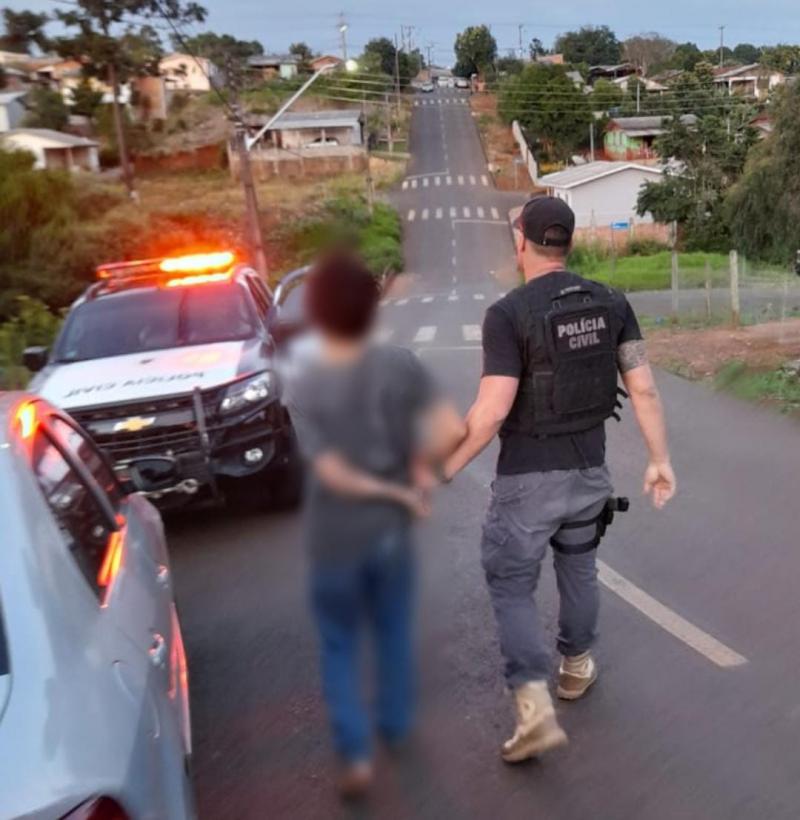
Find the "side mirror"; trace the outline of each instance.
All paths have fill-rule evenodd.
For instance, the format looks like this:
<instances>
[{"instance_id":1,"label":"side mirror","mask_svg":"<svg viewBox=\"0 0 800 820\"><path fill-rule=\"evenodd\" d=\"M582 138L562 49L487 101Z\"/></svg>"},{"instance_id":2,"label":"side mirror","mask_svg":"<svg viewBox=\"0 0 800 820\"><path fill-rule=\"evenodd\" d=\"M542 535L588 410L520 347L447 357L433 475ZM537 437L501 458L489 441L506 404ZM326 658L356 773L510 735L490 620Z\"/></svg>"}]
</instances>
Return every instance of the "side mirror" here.
<instances>
[{"instance_id":1,"label":"side mirror","mask_svg":"<svg viewBox=\"0 0 800 820\"><path fill-rule=\"evenodd\" d=\"M126 492L139 492L147 494L158 493L172 489L179 481L178 465L174 458L165 456L154 456L135 459L128 463L125 469L125 476L122 482Z\"/></svg>"},{"instance_id":2,"label":"side mirror","mask_svg":"<svg viewBox=\"0 0 800 820\"><path fill-rule=\"evenodd\" d=\"M39 372L46 366L48 359L48 348L44 346L33 346L25 349L22 358L23 364L30 372L35 373Z\"/></svg>"}]
</instances>

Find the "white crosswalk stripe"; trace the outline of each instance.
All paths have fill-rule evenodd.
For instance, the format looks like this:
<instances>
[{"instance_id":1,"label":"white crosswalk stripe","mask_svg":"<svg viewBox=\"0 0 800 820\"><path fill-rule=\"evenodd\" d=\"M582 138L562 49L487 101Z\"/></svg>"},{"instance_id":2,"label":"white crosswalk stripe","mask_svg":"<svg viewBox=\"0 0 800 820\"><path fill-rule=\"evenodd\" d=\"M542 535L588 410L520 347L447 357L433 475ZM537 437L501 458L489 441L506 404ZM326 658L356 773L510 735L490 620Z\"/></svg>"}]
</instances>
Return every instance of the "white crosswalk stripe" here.
<instances>
[{"instance_id":1,"label":"white crosswalk stripe","mask_svg":"<svg viewBox=\"0 0 800 820\"><path fill-rule=\"evenodd\" d=\"M457 209L454 207L450 207L450 218L452 219L456 218L457 214Z\"/></svg>"},{"instance_id":2,"label":"white crosswalk stripe","mask_svg":"<svg viewBox=\"0 0 800 820\"><path fill-rule=\"evenodd\" d=\"M422 220L427 220L429 215L429 210L426 208L422 210L421 217Z\"/></svg>"},{"instance_id":3,"label":"white crosswalk stripe","mask_svg":"<svg viewBox=\"0 0 800 820\"><path fill-rule=\"evenodd\" d=\"M463 209L463 215L465 219L469 219L471 216L471 212L469 207L464 206Z\"/></svg>"},{"instance_id":4,"label":"white crosswalk stripe","mask_svg":"<svg viewBox=\"0 0 800 820\"><path fill-rule=\"evenodd\" d=\"M397 300L395 304L398 306L403 306L407 304L408 304L409 300L408 298L404 298Z\"/></svg>"},{"instance_id":5,"label":"white crosswalk stripe","mask_svg":"<svg viewBox=\"0 0 800 820\"><path fill-rule=\"evenodd\" d=\"M417 187L418 181L417 179L413 179L412 181L411 179L411 185L412 189L416 189Z\"/></svg>"},{"instance_id":6,"label":"white crosswalk stripe","mask_svg":"<svg viewBox=\"0 0 800 820\"><path fill-rule=\"evenodd\" d=\"M443 209L439 206L436 210L435 215L436 219L441 219L443 216Z\"/></svg>"},{"instance_id":7,"label":"white crosswalk stripe","mask_svg":"<svg viewBox=\"0 0 800 820\"><path fill-rule=\"evenodd\" d=\"M481 181L484 186L488 186L490 184L486 175L481 175Z\"/></svg>"},{"instance_id":8,"label":"white crosswalk stripe","mask_svg":"<svg viewBox=\"0 0 800 820\"><path fill-rule=\"evenodd\" d=\"M429 179L426 177L424 177L422 183L423 181L423 187L428 187L429 185Z\"/></svg>"},{"instance_id":9,"label":"white crosswalk stripe","mask_svg":"<svg viewBox=\"0 0 800 820\"><path fill-rule=\"evenodd\" d=\"M421 300L422 303L427 303L425 304L432 302L434 298L433 296L423 296Z\"/></svg>"},{"instance_id":10,"label":"white crosswalk stripe","mask_svg":"<svg viewBox=\"0 0 800 820\"><path fill-rule=\"evenodd\" d=\"M465 324L461 326L464 340L468 342L476 342L481 341L482 334L481 333L481 326L476 324Z\"/></svg>"},{"instance_id":11,"label":"white crosswalk stripe","mask_svg":"<svg viewBox=\"0 0 800 820\"><path fill-rule=\"evenodd\" d=\"M498 220L499 218L499 213L497 208L492 206L491 211L491 215L493 219Z\"/></svg>"},{"instance_id":12,"label":"white crosswalk stripe","mask_svg":"<svg viewBox=\"0 0 800 820\"><path fill-rule=\"evenodd\" d=\"M408 222L412 222L415 220L416 214L415 210L413 209L408 210L407 219Z\"/></svg>"},{"instance_id":13,"label":"white crosswalk stripe","mask_svg":"<svg viewBox=\"0 0 800 820\"><path fill-rule=\"evenodd\" d=\"M440 176L435 176L434 181L434 182L436 186L440 186L441 184L441 180Z\"/></svg>"},{"instance_id":14,"label":"white crosswalk stripe","mask_svg":"<svg viewBox=\"0 0 800 820\"><path fill-rule=\"evenodd\" d=\"M452 176L448 175L447 177L446 175L446 183L448 186L452 185Z\"/></svg>"},{"instance_id":15,"label":"white crosswalk stripe","mask_svg":"<svg viewBox=\"0 0 800 820\"><path fill-rule=\"evenodd\" d=\"M404 180L402 183L402 188L403 190L407 190L408 189L409 181L408 180Z\"/></svg>"},{"instance_id":16,"label":"white crosswalk stripe","mask_svg":"<svg viewBox=\"0 0 800 820\"><path fill-rule=\"evenodd\" d=\"M463 185L464 183L464 179L463 175L458 175L457 179L458 181L458 185Z\"/></svg>"},{"instance_id":17,"label":"white crosswalk stripe","mask_svg":"<svg viewBox=\"0 0 800 820\"><path fill-rule=\"evenodd\" d=\"M454 302L459 300L458 294L454 292L451 292L448 296L448 301L450 302Z\"/></svg>"},{"instance_id":18,"label":"white crosswalk stripe","mask_svg":"<svg viewBox=\"0 0 800 820\"><path fill-rule=\"evenodd\" d=\"M471 186L476 184L476 179L475 175L470 175L469 178Z\"/></svg>"},{"instance_id":19,"label":"white crosswalk stripe","mask_svg":"<svg viewBox=\"0 0 800 820\"><path fill-rule=\"evenodd\" d=\"M437 326L422 326L418 328L413 340L416 343L425 343L433 341L436 335L437 330Z\"/></svg>"},{"instance_id":20,"label":"white crosswalk stripe","mask_svg":"<svg viewBox=\"0 0 800 820\"><path fill-rule=\"evenodd\" d=\"M476 209L477 216L480 220L484 218L484 211L483 207L479 206Z\"/></svg>"},{"instance_id":21,"label":"white crosswalk stripe","mask_svg":"<svg viewBox=\"0 0 800 820\"><path fill-rule=\"evenodd\" d=\"M480 301L484 300L485 297L483 293L474 293L473 296L474 300Z\"/></svg>"}]
</instances>

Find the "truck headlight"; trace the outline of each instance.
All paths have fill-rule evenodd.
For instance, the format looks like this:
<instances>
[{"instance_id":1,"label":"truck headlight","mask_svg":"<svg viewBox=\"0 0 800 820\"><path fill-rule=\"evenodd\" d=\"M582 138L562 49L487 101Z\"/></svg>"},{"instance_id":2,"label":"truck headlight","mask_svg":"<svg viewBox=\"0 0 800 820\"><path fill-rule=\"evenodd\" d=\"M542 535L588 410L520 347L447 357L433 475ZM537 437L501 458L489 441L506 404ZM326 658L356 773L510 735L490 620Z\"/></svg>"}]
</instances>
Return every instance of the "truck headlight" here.
<instances>
[{"instance_id":1,"label":"truck headlight","mask_svg":"<svg viewBox=\"0 0 800 820\"><path fill-rule=\"evenodd\" d=\"M236 383L227 388L219 406L220 412L225 414L240 411L264 401L269 397L273 389L271 373L262 373Z\"/></svg>"}]
</instances>

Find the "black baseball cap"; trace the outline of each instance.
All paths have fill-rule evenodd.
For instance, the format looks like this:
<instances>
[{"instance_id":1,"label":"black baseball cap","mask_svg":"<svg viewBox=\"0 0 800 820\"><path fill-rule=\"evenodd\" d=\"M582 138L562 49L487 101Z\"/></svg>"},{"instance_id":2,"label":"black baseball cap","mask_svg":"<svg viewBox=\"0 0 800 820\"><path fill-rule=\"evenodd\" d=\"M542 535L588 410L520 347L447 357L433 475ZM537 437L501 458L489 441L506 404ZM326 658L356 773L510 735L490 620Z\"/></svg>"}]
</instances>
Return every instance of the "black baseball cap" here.
<instances>
[{"instance_id":1,"label":"black baseball cap","mask_svg":"<svg viewBox=\"0 0 800 820\"><path fill-rule=\"evenodd\" d=\"M538 245L553 247L569 247L575 227L575 215L571 208L563 201L555 197L540 195L529 200L524 206L519 216L514 223L514 227L522 232L525 238ZM563 233L563 237L546 237L547 231L552 228L559 228Z\"/></svg>"}]
</instances>

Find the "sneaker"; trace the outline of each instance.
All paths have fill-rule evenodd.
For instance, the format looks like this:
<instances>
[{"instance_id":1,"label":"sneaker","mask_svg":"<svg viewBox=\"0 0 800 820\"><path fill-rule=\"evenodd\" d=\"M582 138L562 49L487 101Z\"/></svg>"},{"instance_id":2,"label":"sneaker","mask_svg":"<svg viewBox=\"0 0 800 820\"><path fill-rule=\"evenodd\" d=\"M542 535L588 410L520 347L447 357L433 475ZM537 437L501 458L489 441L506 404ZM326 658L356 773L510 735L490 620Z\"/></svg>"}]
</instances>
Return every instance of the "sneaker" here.
<instances>
[{"instance_id":1,"label":"sneaker","mask_svg":"<svg viewBox=\"0 0 800 820\"><path fill-rule=\"evenodd\" d=\"M503 744L501 753L503 760L509 763L516 763L539 755L551 749L564 745L568 742L567 736L556 720L554 707L545 681L533 681L524 684L514 691L517 710L517 725L513 736Z\"/></svg>"},{"instance_id":2,"label":"sneaker","mask_svg":"<svg viewBox=\"0 0 800 820\"><path fill-rule=\"evenodd\" d=\"M558 683L556 692L558 697L565 700L576 700L582 697L597 679L598 675L597 668L592 656L588 651L573 657L563 657L560 665Z\"/></svg>"},{"instance_id":3,"label":"sneaker","mask_svg":"<svg viewBox=\"0 0 800 820\"><path fill-rule=\"evenodd\" d=\"M373 772L371 763L367 759L346 764L340 776L338 787L340 796L345 800L357 800L364 797L370 789L373 779Z\"/></svg>"}]
</instances>

